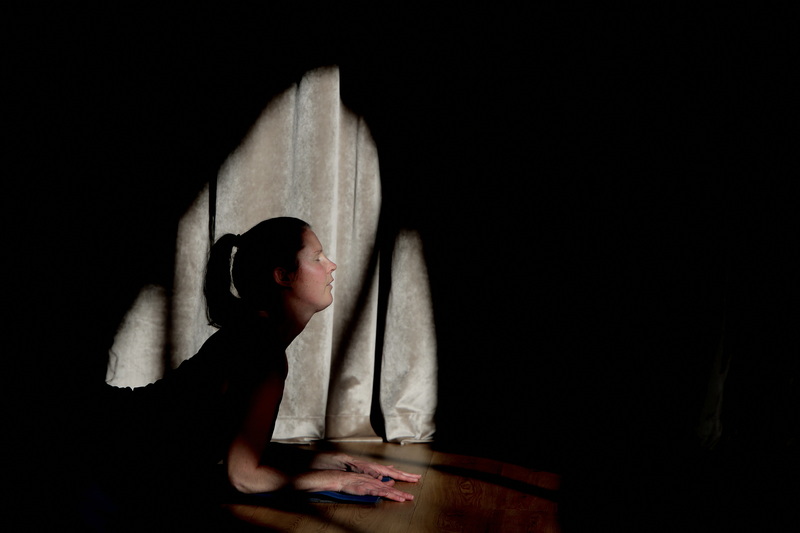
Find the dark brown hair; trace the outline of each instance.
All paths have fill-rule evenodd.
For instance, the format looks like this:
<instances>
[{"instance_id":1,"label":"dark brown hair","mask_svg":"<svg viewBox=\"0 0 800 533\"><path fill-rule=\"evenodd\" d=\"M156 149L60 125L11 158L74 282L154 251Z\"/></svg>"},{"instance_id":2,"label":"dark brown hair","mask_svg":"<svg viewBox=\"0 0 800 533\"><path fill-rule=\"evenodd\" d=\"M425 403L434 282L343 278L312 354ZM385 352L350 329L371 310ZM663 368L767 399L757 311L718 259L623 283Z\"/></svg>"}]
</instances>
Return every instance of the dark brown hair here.
<instances>
[{"instance_id":1,"label":"dark brown hair","mask_svg":"<svg viewBox=\"0 0 800 533\"><path fill-rule=\"evenodd\" d=\"M264 310L272 314L279 312L281 286L276 283L271 273L279 267L290 273L298 269L297 253L303 248L303 232L310 228L308 223L294 217L279 217L262 221L241 235L226 234L219 238L211 248L205 274L204 293L209 324L218 327L222 327L255 312Z\"/></svg>"}]
</instances>

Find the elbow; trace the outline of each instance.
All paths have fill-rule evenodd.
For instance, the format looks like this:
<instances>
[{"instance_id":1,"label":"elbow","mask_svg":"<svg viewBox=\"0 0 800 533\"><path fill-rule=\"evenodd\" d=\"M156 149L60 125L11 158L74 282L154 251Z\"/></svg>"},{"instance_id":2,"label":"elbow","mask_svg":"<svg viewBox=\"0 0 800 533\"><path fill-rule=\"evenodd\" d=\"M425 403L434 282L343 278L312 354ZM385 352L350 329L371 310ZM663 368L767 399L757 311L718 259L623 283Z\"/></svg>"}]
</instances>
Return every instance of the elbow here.
<instances>
[{"instance_id":1,"label":"elbow","mask_svg":"<svg viewBox=\"0 0 800 533\"><path fill-rule=\"evenodd\" d=\"M240 493L249 494L255 493L252 487L253 486L246 482L248 481L241 476L233 475L229 472L228 476L228 480L231 487Z\"/></svg>"},{"instance_id":2,"label":"elbow","mask_svg":"<svg viewBox=\"0 0 800 533\"><path fill-rule=\"evenodd\" d=\"M228 468L227 476L230 486L240 493L249 494L260 492L257 488L253 482L252 477L240 470ZM266 492L269 490L263 490L262 492Z\"/></svg>"}]
</instances>

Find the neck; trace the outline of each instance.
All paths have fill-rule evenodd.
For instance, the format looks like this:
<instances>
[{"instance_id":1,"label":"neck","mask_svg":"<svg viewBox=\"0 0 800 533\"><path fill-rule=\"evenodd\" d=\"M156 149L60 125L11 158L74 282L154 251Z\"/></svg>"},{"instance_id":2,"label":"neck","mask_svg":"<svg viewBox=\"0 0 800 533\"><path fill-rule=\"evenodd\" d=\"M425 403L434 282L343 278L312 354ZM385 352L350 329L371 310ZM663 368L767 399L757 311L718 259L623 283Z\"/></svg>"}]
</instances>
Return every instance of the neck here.
<instances>
[{"instance_id":1,"label":"neck","mask_svg":"<svg viewBox=\"0 0 800 533\"><path fill-rule=\"evenodd\" d=\"M271 316L267 311L260 311L258 316L274 319L275 328L279 338L280 342L284 349L289 346L298 335L303 331L310 320L312 316L304 317L300 317L289 312L281 317Z\"/></svg>"}]
</instances>

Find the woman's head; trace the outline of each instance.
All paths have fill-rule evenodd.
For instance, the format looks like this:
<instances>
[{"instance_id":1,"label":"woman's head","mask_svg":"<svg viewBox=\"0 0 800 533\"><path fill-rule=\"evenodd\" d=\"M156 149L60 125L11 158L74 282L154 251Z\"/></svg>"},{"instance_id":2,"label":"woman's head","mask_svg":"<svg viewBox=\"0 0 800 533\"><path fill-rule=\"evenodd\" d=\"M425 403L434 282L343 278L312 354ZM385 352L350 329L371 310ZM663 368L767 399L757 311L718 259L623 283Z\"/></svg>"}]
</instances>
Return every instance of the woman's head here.
<instances>
[{"instance_id":1,"label":"woman's head","mask_svg":"<svg viewBox=\"0 0 800 533\"><path fill-rule=\"evenodd\" d=\"M212 247L206 271L204 287L209 324L220 327L258 310L277 314L282 304L282 293L288 287L275 277L276 271L287 277L293 277L300 266L298 254L305 246L304 234L311 229L307 222L291 217L280 217L262 221L241 235L225 234Z\"/></svg>"}]
</instances>

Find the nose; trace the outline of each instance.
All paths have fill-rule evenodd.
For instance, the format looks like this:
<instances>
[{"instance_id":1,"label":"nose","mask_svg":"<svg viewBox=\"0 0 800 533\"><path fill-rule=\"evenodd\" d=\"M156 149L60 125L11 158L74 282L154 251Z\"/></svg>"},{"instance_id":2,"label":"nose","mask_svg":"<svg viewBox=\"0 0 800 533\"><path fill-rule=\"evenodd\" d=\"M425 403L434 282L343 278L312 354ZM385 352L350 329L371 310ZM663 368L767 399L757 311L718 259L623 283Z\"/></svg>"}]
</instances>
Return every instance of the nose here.
<instances>
[{"instance_id":1,"label":"nose","mask_svg":"<svg viewBox=\"0 0 800 533\"><path fill-rule=\"evenodd\" d=\"M337 265L331 260L329 260L330 264L330 271L332 272L336 270L337 269Z\"/></svg>"}]
</instances>

